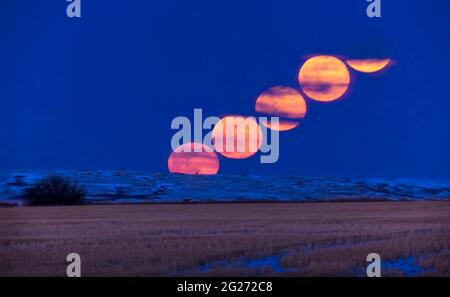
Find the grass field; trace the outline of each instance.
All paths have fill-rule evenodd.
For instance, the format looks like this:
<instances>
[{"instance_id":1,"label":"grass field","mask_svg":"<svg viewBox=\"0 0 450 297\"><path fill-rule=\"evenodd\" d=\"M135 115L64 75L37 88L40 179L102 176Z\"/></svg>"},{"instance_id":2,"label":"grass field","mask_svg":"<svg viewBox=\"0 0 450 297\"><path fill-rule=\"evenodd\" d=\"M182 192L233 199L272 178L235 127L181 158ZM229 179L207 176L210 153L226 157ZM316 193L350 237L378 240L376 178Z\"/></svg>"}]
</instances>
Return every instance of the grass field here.
<instances>
[{"instance_id":1,"label":"grass field","mask_svg":"<svg viewBox=\"0 0 450 297\"><path fill-rule=\"evenodd\" d=\"M421 275L450 276L450 202L339 202L334 203L181 204L167 205L125 205L46 207L0 207L0 276L65 276L66 256L73 251L81 255L82 276L171 276L175 275L240 276L296 275L301 276L364 276L367 264L366 255L373 252L380 253L383 264L382 276Z\"/></svg>"}]
</instances>

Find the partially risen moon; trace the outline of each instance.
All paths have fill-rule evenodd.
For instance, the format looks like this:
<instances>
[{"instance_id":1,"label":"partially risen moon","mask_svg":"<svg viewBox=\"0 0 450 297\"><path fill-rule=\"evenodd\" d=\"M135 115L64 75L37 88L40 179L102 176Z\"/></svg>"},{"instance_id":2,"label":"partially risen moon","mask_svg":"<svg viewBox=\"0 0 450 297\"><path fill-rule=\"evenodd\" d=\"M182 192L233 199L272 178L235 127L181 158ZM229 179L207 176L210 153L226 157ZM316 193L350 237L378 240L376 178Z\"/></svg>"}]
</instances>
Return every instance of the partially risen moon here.
<instances>
[{"instance_id":1,"label":"partially risen moon","mask_svg":"<svg viewBox=\"0 0 450 297\"><path fill-rule=\"evenodd\" d=\"M298 79L304 93L309 97L314 100L325 102L333 101L342 97L348 89L350 82L350 74L344 62L334 56L322 55L320 56L316 56L309 59L303 64L299 72Z\"/></svg>"},{"instance_id":2,"label":"partially risen moon","mask_svg":"<svg viewBox=\"0 0 450 297\"><path fill-rule=\"evenodd\" d=\"M207 148L205 145L198 143L187 143L178 147L173 151L168 160L168 168L171 173L187 174L194 175L210 175L217 174L219 167L219 161L216 153Z\"/></svg>"},{"instance_id":3,"label":"partially risen moon","mask_svg":"<svg viewBox=\"0 0 450 297\"><path fill-rule=\"evenodd\" d=\"M387 58L385 59L351 59L346 61L349 66L355 70L360 72L367 73L374 73L380 71L384 69L389 65L391 64L391 59Z\"/></svg>"},{"instance_id":4,"label":"partially risen moon","mask_svg":"<svg viewBox=\"0 0 450 297\"><path fill-rule=\"evenodd\" d=\"M275 86L263 92L257 99L255 107L256 111L264 115L280 117L278 128L273 127L270 122L267 123L267 127L281 131L285 131L293 129L298 126L299 122L298 119L302 118L305 116L307 109L306 103L303 97L299 92L292 88L283 86Z\"/></svg>"},{"instance_id":5,"label":"partially risen moon","mask_svg":"<svg viewBox=\"0 0 450 297\"><path fill-rule=\"evenodd\" d=\"M262 131L255 119L256 118L234 115L223 117L223 118L217 122L212 132L212 141L217 152L228 158L239 159L247 158L255 154L259 149L262 143Z\"/></svg>"}]
</instances>

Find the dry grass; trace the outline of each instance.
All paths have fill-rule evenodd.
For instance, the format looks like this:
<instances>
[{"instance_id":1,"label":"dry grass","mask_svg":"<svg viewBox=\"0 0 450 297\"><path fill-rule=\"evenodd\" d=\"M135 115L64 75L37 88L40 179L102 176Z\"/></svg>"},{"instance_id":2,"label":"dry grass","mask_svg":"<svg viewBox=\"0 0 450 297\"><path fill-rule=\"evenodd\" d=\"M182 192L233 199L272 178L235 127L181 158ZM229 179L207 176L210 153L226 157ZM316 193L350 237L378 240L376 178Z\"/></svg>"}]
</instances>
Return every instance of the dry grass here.
<instances>
[{"instance_id":1,"label":"dry grass","mask_svg":"<svg viewBox=\"0 0 450 297\"><path fill-rule=\"evenodd\" d=\"M200 275L266 275L277 274L269 267L251 269L247 267L219 268L206 272L197 272L197 265L219 260L232 260L241 257L255 258L280 253L286 254L279 263L284 267L295 268L293 272L277 273L283 275L358 275L365 270L367 253L378 252L384 260L415 256L428 275L450 275L449 245L450 241L450 202L363 202L357 203L303 203L160 205L125 205L0 208L0 276L40 276L44 275L65 276L67 254L74 252L79 253L82 259L82 275L87 276L123 276ZM401 271L391 269L383 275L402 275Z\"/></svg>"}]
</instances>

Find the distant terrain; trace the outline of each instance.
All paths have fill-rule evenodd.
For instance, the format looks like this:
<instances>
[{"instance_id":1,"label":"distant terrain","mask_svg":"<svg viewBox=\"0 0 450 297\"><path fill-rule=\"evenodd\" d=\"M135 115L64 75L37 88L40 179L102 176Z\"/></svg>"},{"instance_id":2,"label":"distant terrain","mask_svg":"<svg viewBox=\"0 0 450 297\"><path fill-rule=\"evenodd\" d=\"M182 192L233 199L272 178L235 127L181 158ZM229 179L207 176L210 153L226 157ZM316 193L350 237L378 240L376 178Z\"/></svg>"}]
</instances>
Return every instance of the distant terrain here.
<instances>
[{"instance_id":1,"label":"distant terrain","mask_svg":"<svg viewBox=\"0 0 450 297\"><path fill-rule=\"evenodd\" d=\"M314 178L290 176L223 175L207 176L197 176L162 174L152 174L147 172L131 171L78 171L62 170L56 171L0 170L0 204L20 205L24 204L23 196L24 190L38 180L50 174L57 174L62 175L84 186L87 191L87 202L93 204L130 203L214 202L297 201L377 201L450 200L450 182L444 182L408 179L366 179L332 178L328 177Z\"/></svg>"}]
</instances>

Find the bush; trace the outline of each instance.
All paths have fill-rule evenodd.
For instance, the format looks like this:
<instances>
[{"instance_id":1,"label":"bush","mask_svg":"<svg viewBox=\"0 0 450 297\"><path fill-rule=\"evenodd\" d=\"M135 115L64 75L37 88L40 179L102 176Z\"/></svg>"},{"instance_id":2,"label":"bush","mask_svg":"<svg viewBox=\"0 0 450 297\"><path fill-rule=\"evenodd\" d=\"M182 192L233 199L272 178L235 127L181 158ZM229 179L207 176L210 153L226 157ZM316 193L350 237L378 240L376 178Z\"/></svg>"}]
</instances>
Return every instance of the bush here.
<instances>
[{"instance_id":1,"label":"bush","mask_svg":"<svg viewBox=\"0 0 450 297\"><path fill-rule=\"evenodd\" d=\"M25 198L29 201L31 205L75 205L83 203L86 195L86 190L81 186L68 180L68 179L62 176L55 175L51 175L39 181L29 188L25 189Z\"/></svg>"}]
</instances>

